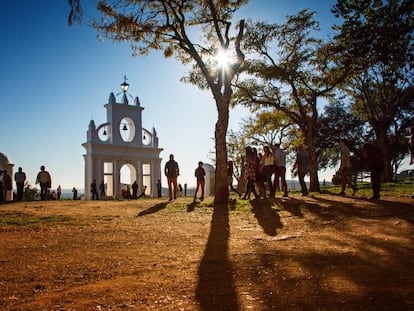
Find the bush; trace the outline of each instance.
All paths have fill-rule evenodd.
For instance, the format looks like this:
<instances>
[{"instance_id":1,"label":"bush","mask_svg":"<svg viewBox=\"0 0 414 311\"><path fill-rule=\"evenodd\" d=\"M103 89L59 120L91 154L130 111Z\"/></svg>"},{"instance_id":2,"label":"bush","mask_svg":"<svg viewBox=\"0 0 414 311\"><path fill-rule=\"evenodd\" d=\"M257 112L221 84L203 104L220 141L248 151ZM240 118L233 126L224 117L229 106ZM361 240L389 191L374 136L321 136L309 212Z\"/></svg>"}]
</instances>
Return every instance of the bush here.
<instances>
[{"instance_id":1,"label":"bush","mask_svg":"<svg viewBox=\"0 0 414 311\"><path fill-rule=\"evenodd\" d=\"M23 195L23 200L27 201L31 201L35 200L36 196L37 196L38 190L36 187L33 188L32 189L30 184L26 183Z\"/></svg>"},{"instance_id":2,"label":"bush","mask_svg":"<svg viewBox=\"0 0 414 311\"><path fill-rule=\"evenodd\" d=\"M336 187L337 186L341 184L341 179L342 181L341 175L337 173L332 176L332 185L333 183Z\"/></svg>"}]
</instances>

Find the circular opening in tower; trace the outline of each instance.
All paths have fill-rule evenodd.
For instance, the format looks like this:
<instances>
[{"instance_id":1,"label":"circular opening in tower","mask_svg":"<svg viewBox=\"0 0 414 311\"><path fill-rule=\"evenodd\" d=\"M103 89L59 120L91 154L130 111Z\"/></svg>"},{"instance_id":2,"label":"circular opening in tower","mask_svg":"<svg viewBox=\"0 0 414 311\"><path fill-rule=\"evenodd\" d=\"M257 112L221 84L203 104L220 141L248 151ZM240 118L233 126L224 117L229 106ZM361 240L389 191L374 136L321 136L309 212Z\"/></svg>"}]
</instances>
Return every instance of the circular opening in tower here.
<instances>
[{"instance_id":1,"label":"circular opening in tower","mask_svg":"<svg viewBox=\"0 0 414 311\"><path fill-rule=\"evenodd\" d=\"M135 136L135 134L136 130L135 125L132 119L128 117L124 117L121 121L119 125L119 129L121 138L126 142L132 142Z\"/></svg>"}]
</instances>

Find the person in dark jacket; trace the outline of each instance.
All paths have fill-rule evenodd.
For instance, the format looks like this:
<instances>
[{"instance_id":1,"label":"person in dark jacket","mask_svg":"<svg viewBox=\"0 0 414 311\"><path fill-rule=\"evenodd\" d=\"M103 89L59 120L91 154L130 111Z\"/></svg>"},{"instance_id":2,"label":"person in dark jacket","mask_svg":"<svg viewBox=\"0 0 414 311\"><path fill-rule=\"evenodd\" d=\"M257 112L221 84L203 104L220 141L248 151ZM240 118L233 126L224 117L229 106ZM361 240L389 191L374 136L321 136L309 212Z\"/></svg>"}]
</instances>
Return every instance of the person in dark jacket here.
<instances>
[{"instance_id":1,"label":"person in dark jacket","mask_svg":"<svg viewBox=\"0 0 414 311\"><path fill-rule=\"evenodd\" d=\"M294 164L292 170L292 174L296 169L301 189L302 196L307 196L308 194L308 190L306 184L304 180L305 175L309 172L310 162L308 151L306 150L302 144L301 144L297 147L297 151L296 160Z\"/></svg>"},{"instance_id":2,"label":"person in dark jacket","mask_svg":"<svg viewBox=\"0 0 414 311\"><path fill-rule=\"evenodd\" d=\"M92 200L96 200L100 199L98 197L97 186L95 178L91 184L91 190L92 196Z\"/></svg>"},{"instance_id":3,"label":"person in dark jacket","mask_svg":"<svg viewBox=\"0 0 414 311\"><path fill-rule=\"evenodd\" d=\"M169 194L169 198L171 201L174 197L175 200L177 196L177 178L179 175L179 168L178 164L174 159L174 155L170 154L169 160L165 165L164 171L165 175L167 178Z\"/></svg>"},{"instance_id":4,"label":"person in dark jacket","mask_svg":"<svg viewBox=\"0 0 414 311\"><path fill-rule=\"evenodd\" d=\"M369 142L364 145L363 150L364 157L366 161L368 171L370 171L371 176L371 180L373 195L370 199L375 200L380 199L381 176L384 169L384 161L383 150L377 145L373 143Z\"/></svg>"},{"instance_id":5,"label":"person in dark jacket","mask_svg":"<svg viewBox=\"0 0 414 311\"><path fill-rule=\"evenodd\" d=\"M136 181L135 180L131 187L132 189L132 197L133 199L137 199L138 185Z\"/></svg>"},{"instance_id":6,"label":"person in dark jacket","mask_svg":"<svg viewBox=\"0 0 414 311\"><path fill-rule=\"evenodd\" d=\"M16 183L17 191L17 197L18 201L21 201L23 199L24 189L24 184L26 180L26 174L23 172L22 167L18 167L18 172L16 172L14 178Z\"/></svg>"}]
</instances>

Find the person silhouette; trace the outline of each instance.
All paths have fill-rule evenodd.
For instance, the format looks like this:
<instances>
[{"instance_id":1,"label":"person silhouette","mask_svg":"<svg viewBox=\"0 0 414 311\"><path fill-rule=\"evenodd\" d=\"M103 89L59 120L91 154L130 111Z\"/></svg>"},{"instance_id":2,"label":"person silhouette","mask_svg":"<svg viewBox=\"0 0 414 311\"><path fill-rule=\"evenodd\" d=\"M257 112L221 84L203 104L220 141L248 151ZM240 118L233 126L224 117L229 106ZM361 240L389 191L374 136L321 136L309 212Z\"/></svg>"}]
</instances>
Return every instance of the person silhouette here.
<instances>
[{"instance_id":1,"label":"person silhouette","mask_svg":"<svg viewBox=\"0 0 414 311\"><path fill-rule=\"evenodd\" d=\"M61 198L62 190L61 185L58 185L57 192L57 199L60 200Z\"/></svg>"},{"instance_id":2,"label":"person silhouette","mask_svg":"<svg viewBox=\"0 0 414 311\"><path fill-rule=\"evenodd\" d=\"M196 201L197 197L198 190L201 188L201 192L200 201L203 201L204 199L205 187L205 175L206 175L205 171L203 167L203 163L204 162L200 161L198 162L198 166L195 171L196 183L196 189L194 195L194 202Z\"/></svg>"},{"instance_id":3,"label":"person silhouette","mask_svg":"<svg viewBox=\"0 0 414 311\"><path fill-rule=\"evenodd\" d=\"M103 180L102 180L99 186L100 192L101 199L102 198L106 197L105 196L105 185Z\"/></svg>"},{"instance_id":4,"label":"person silhouette","mask_svg":"<svg viewBox=\"0 0 414 311\"><path fill-rule=\"evenodd\" d=\"M162 194L162 188L161 181L162 180L158 179L157 184L157 194L158 198L161 198Z\"/></svg>"},{"instance_id":5,"label":"person silhouette","mask_svg":"<svg viewBox=\"0 0 414 311\"><path fill-rule=\"evenodd\" d=\"M166 162L164 170L165 175L167 178L169 194L169 200L176 199L177 195L177 178L179 175L179 168L178 164L174 159L174 155L170 154L168 163Z\"/></svg>"},{"instance_id":6,"label":"person silhouette","mask_svg":"<svg viewBox=\"0 0 414 311\"><path fill-rule=\"evenodd\" d=\"M132 189L132 197L133 199L137 199L138 185L136 181L135 180L131 187Z\"/></svg>"},{"instance_id":7,"label":"person silhouette","mask_svg":"<svg viewBox=\"0 0 414 311\"><path fill-rule=\"evenodd\" d=\"M77 191L76 187L73 187L72 191L73 193L73 200L77 200L78 189Z\"/></svg>"},{"instance_id":8,"label":"person silhouette","mask_svg":"<svg viewBox=\"0 0 414 311\"><path fill-rule=\"evenodd\" d=\"M26 180L26 174L23 172L22 167L18 167L18 172L16 172L14 177L16 185L17 191L17 197L18 201L21 201L23 198L24 188L24 184Z\"/></svg>"},{"instance_id":9,"label":"person silhouette","mask_svg":"<svg viewBox=\"0 0 414 311\"><path fill-rule=\"evenodd\" d=\"M41 171L38 174L36 180L36 184L40 184L40 196L41 200L46 200L48 192L51 187L51 177L48 171L45 170L45 166L43 164L40 168Z\"/></svg>"},{"instance_id":10,"label":"person silhouette","mask_svg":"<svg viewBox=\"0 0 414 311\"><path fill-rule=\"evenodd\" d=\"M96 179L94 179L91 185L92 200L98 200L98 195L97 188Z\"/></svg>"}]
</instances>

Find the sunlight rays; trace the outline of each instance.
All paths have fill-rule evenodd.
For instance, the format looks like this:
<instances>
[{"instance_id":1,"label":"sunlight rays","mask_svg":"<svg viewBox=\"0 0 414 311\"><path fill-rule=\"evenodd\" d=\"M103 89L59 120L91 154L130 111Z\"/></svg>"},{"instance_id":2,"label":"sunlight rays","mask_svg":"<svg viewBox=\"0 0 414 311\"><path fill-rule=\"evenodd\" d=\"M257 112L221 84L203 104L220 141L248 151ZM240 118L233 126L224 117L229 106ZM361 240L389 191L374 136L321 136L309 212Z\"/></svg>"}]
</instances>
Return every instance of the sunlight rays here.
<instances>
[{"instance_id":1,"label":"sunlight rays","mask_svg":"<svg viewBox=\"0 0 414 311\"><path fill-rule=\"evenodd\" d=\"M232 62L232 58L233 58L229 50L227 49L219 49L215 57L214 58L217 64L217 67L224 69L226 69L229 67Z\"/></svg>"}]
</instances>

